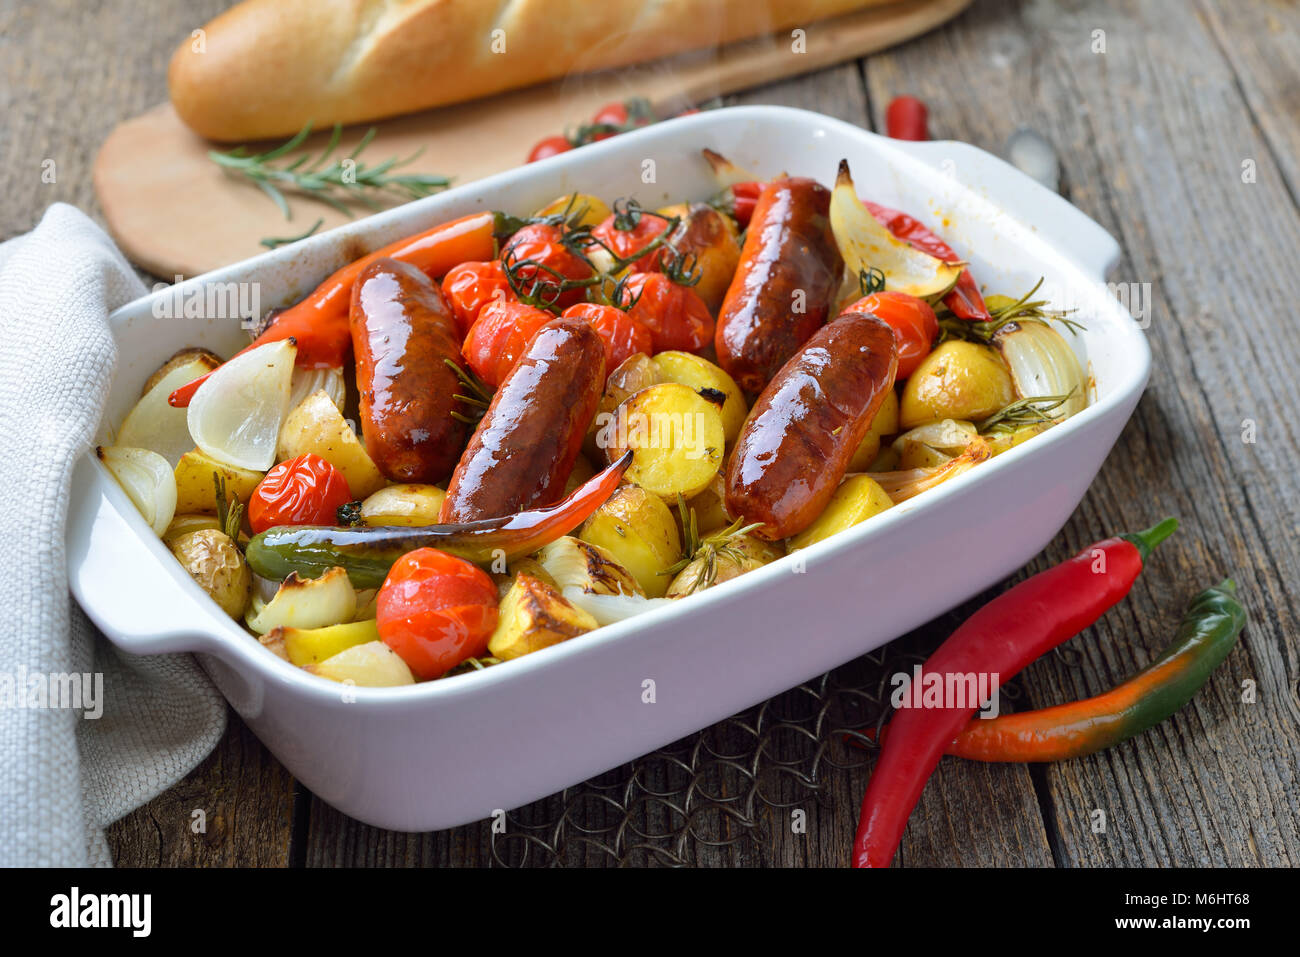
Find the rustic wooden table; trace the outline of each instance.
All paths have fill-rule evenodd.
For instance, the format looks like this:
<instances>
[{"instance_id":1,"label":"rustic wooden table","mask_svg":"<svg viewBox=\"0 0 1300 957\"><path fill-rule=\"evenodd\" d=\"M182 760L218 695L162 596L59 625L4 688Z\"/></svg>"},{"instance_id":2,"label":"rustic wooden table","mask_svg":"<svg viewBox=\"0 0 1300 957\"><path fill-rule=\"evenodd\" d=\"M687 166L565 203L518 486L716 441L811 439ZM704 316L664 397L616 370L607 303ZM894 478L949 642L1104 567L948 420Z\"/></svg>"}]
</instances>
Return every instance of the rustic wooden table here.
<instances>
[{"instance_id":1,"label":"rustic wooden table","mask_svg":"<svg viewBox=\"0 0 1300 957\"><path fill-rule=\"evenodd\" d=\"M1129 598L1062 655L1049 656L1022 675L1019 690L1035 706L1098 692L1151 658L1193 592L1231 573L1250 607L1251 625L1213 681L1174 720L1107 752L1053 766L988 766L945 761L927 789L902 846L903 865L1167 866L1300 864L1300 604L1289 584L1300 579L1300 432L1290 417L1300 406L1293 300L1300 300L1300 75L1300 7L1286 1L983 0L949 26L888 53L734 97L737 102L795 104L874 128L892 95L914 93L930 104L932 133L998 151L1016 126L1030 124L1053 140L1062 155L1064 195L1117 236L1126 251L1115 279L1148 285L1154 369L1147 394L1077 513L1029 572L1060 560L1087 542L1176 513L1184 522ZM887 668L877 659L857 663L660 753L511 818L524 840L495 842L486 822L432 835L386 833L345 818L296 784L235 716L217 751L181 784L110 828L110 839L120 865L293 865L541 863L554 851L567 863L649 862L718 865L844 865L870 761L848 760L832 729L853 717L837 698L867 697ZM0 239L29 229L49 202L66 201L97 214L89 173L95 152L112 125L161 99L166 60L177 39L227 5L226 0L161 0L155 3L0 0ZM933 647L984 596L889 647L904 657ZM206 808L209 830L197 836L189 828L192 808ZM55 160L55 182L40 177L47 159Z\"/></svg>"}]
</instances>

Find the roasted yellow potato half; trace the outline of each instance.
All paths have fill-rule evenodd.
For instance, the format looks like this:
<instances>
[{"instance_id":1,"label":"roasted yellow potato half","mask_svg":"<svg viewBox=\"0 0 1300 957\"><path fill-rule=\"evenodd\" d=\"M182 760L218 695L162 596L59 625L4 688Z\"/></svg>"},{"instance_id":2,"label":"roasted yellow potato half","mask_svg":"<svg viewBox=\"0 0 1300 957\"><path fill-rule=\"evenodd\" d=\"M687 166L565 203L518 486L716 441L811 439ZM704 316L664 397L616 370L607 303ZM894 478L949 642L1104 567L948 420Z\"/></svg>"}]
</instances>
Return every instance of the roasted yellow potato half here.
<instances>
[{"instance_id":1,"label":"roasted yellow potato half","mask_svg":"<svg viewBox=\"0 0 1300 957\"><path fill-rule=\"evenodd\" d=\"M689 498L703 490L720 470L725 448L725 437L720 406L689 387L678 383L662 383L642 390L624 401L597 438L611 463L630 450L634 455L624 479L674 503L679 495Z\"/></svg>"},{"instance_id":2,"label":"roasted yellow potato half","mask_svg":"<svg viewBox=\"0 0 1300 957\"><path fill-rule=\"evenodd\" d=\"M223 479L227 496L246 504L263 477L264 473L221 463L196 448L181 457L175 469L177 492L176 515L200 513L215 515L217 510L216 475Z\"/></svg>"},{"instance_id":3,"label":"roasted yellow potato half","mask_svg":"<svg viewBox=\"0 0 1300 957\"><path fill-rule=\"evenodd\" d=\"M317 455L341 471L354 498L364 499L385 486L387 482L366 451L362 443L325 390L316 390L288 414L281 428L278 445L278 461L284 461L308 453Z\"/></svg>"},{"instance_id":4,"label":"roasted yellow potato half","mask_svg":"<svg viewBox=\"0 0 1300 957\"><path fill-rule=\"evenodd\" d=\"M551 585L528 574L519 574L500 603L498 624L488 643L489 654L503 660L517 658L595 629L599 624L589 613L572 605Z\"/></svg>"},{"instance_id":5,"label":"roasted yellow potato half","mask_svg":"<svg viewBox=\"0 0 1300 957\"><path fill-rule=\"evenodd\" d=\"M683 384L699 392L707 399L716 403L717 394L724 396L720 406L725 438L728 445L734 442L742 427L748 413L748 408L742 391L732 377L717 365L692 353L677 351L667 351L656 354L651 361L658 370L661 381Z\"/></svg>"},{"instance_id":6,"label":"roasted yellow potato half","mask_svg":"<svg viewBox=\"0 0 1300 957\"><path fill-rule=\"evenodd\" d=\"M944 419L977 420L988 417L1015 400L1015 392L1009 371L996 350L979 344L958 340L951 340L942 344L922 360L905 384L900 405L899 422L901 428L908 429L931 421Z\"/></svg>"},{"instance_id":7,"label":"roasted yellow potato half","mask_svg":"<svg viewBox=\"0 0 1300 957\"><path fill-rule=\"evenodd\" d=\"M438 524L439 511L446 493L436 486L416 483L390 485L380 489L369 496L362 502L360 513L363 520L370 526L418 526Z\"/></svg>"},{"instance_id":8,"label":"roasted yellow potato half","mask_svg":"<svg viewBox=\"0 0 1300 957\"><path fill-rule=\"evenodd\" d=\"M807 528L789 540L788 547L792 551L814 544L870 518L891 507L893 502L883 488L867 474L850 475L839 486L822 514Z\"/></svg>"},{"instance_id":9,"label":"roasted yellow potato half","mask_svg":"<svg viewBox=\"0 0 1300 957\"><path fill-rule=\"evenodd\" d=\"M880 452L883 438L892 435L899 430L899 403L896 391L891 388L887 392L871 424L869 431L863 438L851 461L847 471L851 473L867 471Z\"/></svg>"},{"instance_id":10,"label":"roasted yellow potato half","mask_svg":"<svg viewBox=\"0 0 1300 957\"><path fill-rule=\"evenodd\" d=\"M584 525L579 536L582 540L602 547L619 565L628 570L649 598L663 597L671 580L665 571L681 558L681 539L672 512L660 498L635 485L626 485L618 488Z\"/></svg>"}]
</instances>

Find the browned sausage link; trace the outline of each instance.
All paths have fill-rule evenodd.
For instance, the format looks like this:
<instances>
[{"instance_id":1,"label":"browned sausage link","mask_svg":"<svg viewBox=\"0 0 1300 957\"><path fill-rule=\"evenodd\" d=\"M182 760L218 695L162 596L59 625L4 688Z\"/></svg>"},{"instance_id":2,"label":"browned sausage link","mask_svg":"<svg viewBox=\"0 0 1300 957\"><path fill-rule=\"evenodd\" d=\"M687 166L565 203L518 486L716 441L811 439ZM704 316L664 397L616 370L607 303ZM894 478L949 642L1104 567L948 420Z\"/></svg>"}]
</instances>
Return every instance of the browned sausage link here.
<instances>
[{"instance_id":1,"label":"browned sausage link","mask_svg":"<svg viewBox=\"0 0 1300 957\"><path fill-rule=\"evenodd\" d=\"M838 284L842 261L829 222L830 191L812 179L784 178L770 182L760 195L749 226L739 264L720 311L715 334L715 345L720 364L747 392L760 393L781 367L826 321Z\"/></svg>"},{"instance_id":2,"label":"browned sausage link","mask_svg":"<svg viewBox=\"0 0 1300 957\"><path fill-rule=\"evenodd\" d=\"M367 450L382 474L395 481L433 483L446 479L463 448L467 430L465 424L451 416L461 405L453 396L462 389L457 376L444 360L459 361L459 344L454 321L439 289L418 267L384 257L369 265L358 277L353 290L349 320L355 356L361 424Z\"/></svg>"},{"instance_id":3,"label":"browned sausage link","mask_svg":"<svg viewBox=\"0 0 1300 957\"><path fill-rule=\"evenodd\" d=\"M442 523L458 523L510 515L520 510L548 505L560 499L588 428L593 419L604 382L604 348L600 338L588 321L572 318L557 318L541 327L500 386L452 476L439 518Z\"/></svg>"},{"instance_id":4,"label":"browned sausage link","mask_svg":"<svg viewBox=\"0 0 1300 957\"><path fill-rule=\"evenodd\" d=\"M889 389L893 388L897 366L897 348L893 330L870 314L845 313L819 330L779 372L757 401L739 436L728 465L726 488L727 511L750 522L765 523L756 533L774 540L797 534L813 522L828 504Z\"/></svg>"}]
</instances>

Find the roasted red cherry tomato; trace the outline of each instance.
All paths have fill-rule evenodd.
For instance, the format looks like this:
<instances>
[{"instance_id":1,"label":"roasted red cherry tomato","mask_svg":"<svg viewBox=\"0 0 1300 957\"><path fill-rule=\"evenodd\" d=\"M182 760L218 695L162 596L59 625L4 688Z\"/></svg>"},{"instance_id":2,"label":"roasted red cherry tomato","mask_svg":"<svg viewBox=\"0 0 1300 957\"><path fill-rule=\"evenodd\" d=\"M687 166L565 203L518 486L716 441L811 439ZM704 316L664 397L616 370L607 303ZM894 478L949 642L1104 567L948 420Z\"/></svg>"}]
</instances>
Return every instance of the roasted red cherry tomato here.
<instances>
[{"instance_id":1,"label":"roasted red cherry tomato","mask_svg":"<svg viewBox=\"0 0 1300 957\"><path fill-rule=\"evenodd\" d=\"M475 375L493 389L499 386L538 330L556 316L548 311L513 300L498 300L489 301L481 310L462 345L462 354Z\"/></svg>"},{"instance_id":2,"label":"roasted red cherry tomato","mask_svg":"<svg viewBox=\"0 0 1300 957\"><path fill-rule=\"evenodd\" d=\"M924 103L915 97L901 96L890 101L886 111L886 130L889 137L902 140L920 141L929 140L927 125L928 119L928 110Z\"/></svg>"},{"instance_id":3,"label":"roasted red cherry tomato","mask_svg":"<svg viewBox=\"0 0 1300 957\"><path fill-rule=\"evenodd\" d=\"M940 330L935 312L925 300L897 291L884 291L869 294L846 307L843 311L869 314L879 318L894 330L898 351L898 365L896 378L901 380L909 376L931 350Z\"/></svg>"},{"instance_id":4,"label":"roasted red cherry tomato","mask_svg":"<svg viewBox=\"0 0 1300 957\"><path fill-rule=\"evenodd\" d=\"M352 496L344 475L327 461L311 453L275 465L264 477L250 497L248 511L250 525L256 534L276 526L293 525L338 525L336 513L338 507L352 501Z\"/></svg>"},{"instance_id":5,"label":"roasted red cherry tomato","mask_svg":"<svg viewBox=\"0 0 1300 957\"><path fill-rule=\"evenodd\" d=\"M615 368L630 356L639 353L651 354L653 346L653 339L648 329L638 320L624 311L613 306L596 303L582 303L565 309L561 316L581 318L589 322L600 336L604 346L607 373Z\"/></svg>"},{"instance_id":6,"label":"roasted red cherry tomato","mask_svg":"<svg viewBox=\"0 0 1300 957\"><path fill-rule=\"evenodd\" d=\"M593 126L608 126L620 128L615 131L604 131L593 134L593 140L602 140L616 135L628 122L628 113L625 103L616 101L605 104L594 116L592 122Z\"/></svg>"},{"instance_id":7,"label":"roasted red cherry tomato","mask_svg":"<svg viewBox=\"0 0 1300 957\"><path fill-rule=\"evenodd\" d=\"M696 351L713 342L715 322L706 304L692 288L674 282L666 275L657 271L631 274L624 284L620 297L620 305L635 301L627 311L631 317L637 320L649 330L655 353L668 350Z\"/></svg>"},{"instance_id":8,"label":"roasted red cherry tomato","mask_svg":"<svg viewBox=\"0 0 1300 957\"><path fill-rule=\"evenodd\" d=\"M561 227L542 223L533 223L518 229L502 249L501 261L504 269L512 270L517 284L528 291L537 285L538 294L549 301L554 291L544 288L546 284L558 284L566 280L583 280L592 277L591 266L562 243L565 234ZM579 286L565 290L555 302L562 307L572 305L585 299L585 289Z\"/></svg>"},{"instance_id":9,"label":"roasted red cherry tomato","mask_svg":"<svg viewBox=\"0 0 1300 957\"><path fill-rule=\"evenodd\" d=\"M460 336L464 337L473 325L484 305L495 299L514 298L500 261L494 260L489 262L466 262L455 267L444 277L441 288L444 296L453 313Z\"/></svg>"},{"instance_id":10,"label":"roasted red cherry tomato","mask_svg":"<svg viewBox=\"0 0 1300 957\"><path fill-rule=\"evenodd\" d=\"M497 588L489 576L468 561L431 548L421 548L405 554L392 566L376 598L376 622L380 638L409 666L416 677L425 680L437 678L467 658L483 656L498 619Z\"/></svg>"},{"instance_id":11,"label":"roasted red cherry tomato","mask_svg":"<svg viewBox=\"0 0 1300 957\"><path fill-rule=\"evenodd\" d=\"M666 230L669 222L665 218L643 211L632 229L620 229L616 227L617 214L612 214L592 229L592 236L600 241L620 259L627 260L637 255ZM652 271L656 269L655 263L659 249L633 262L630 267L633 271Z\"/></svg>"},{"instance_id":12,"label":"roasted red cherry tomato","mask_svg":"<svg viewBox=\"0 0 1300 957\"><path fill-rule=\"evenodd\" d=\"M570 150L574 147L565 136L555 135L544 139L538 142L529 153L527 161L529 163L544 159Z\"/></svg>"}]
</instances>

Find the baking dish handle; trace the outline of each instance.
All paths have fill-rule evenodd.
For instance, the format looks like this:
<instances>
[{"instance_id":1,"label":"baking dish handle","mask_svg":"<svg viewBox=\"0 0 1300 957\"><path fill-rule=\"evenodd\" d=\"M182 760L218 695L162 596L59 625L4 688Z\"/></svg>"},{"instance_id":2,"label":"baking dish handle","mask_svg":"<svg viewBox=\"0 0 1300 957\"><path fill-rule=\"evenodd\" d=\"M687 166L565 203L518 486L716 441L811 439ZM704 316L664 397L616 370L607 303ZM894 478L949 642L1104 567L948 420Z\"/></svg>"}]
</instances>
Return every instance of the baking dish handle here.
<instances>
[{"instance_id":1,"label":"baking dish handle","mask_svg":"<svg viewBox=\"0 0 1300 957\"><path fill-rule=\"evenodd\" d=\"M122 650L139 655L206 650L209 637L232 625L170 555L161 541L149 530L122 491L99 463L88 454L79 460L73 470L67 519L66 554L70 590L94 623ZM172 584L159 588L160 578Z\"/></svg>"},{"instance_id":2,"label":"baking dish handle","mask_svg":"<svg viewBox=\"0 0 1300 957\"><path fill-rule=\"evenodd\" d=\"M1034 233L1074 262L1093 279L1105 280L1118 263L1122 249L1110 233L1067 200L993 154L969 144L953 141L890 141L891 145L930 167L957 177L960 182L1025 224L1031 224Z\"/></svg>"}]
</instances>

